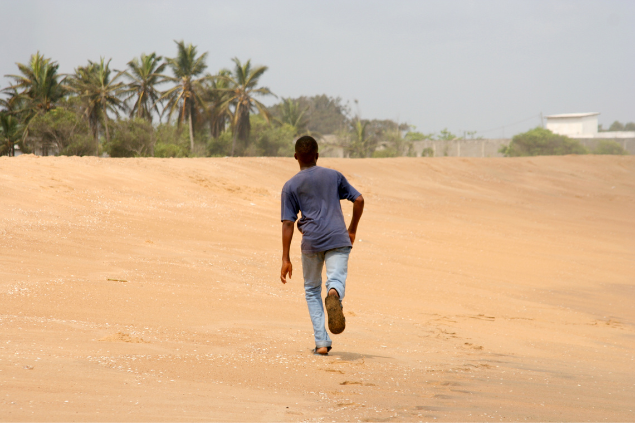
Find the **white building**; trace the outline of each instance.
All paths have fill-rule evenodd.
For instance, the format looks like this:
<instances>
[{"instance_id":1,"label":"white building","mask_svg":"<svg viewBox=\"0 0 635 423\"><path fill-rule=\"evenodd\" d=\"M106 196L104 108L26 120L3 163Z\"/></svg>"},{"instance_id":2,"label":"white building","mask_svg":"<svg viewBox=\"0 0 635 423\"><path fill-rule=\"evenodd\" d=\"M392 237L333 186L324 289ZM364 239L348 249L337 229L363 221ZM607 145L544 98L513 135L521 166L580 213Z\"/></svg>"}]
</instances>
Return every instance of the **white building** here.
<instances>
[{"instance_id":1,"label":"white building","mask_svg":"<svg viewBox=\"0 0 635 423\"><path fill-rule=\"evenodd\" d=\"M547 121L546 128L556 134L563 135L574 138L594 138L598 132L598 115L601 113L572 113L570 114L561 114L548 116L546 117Z\"/></svg>"},{"instance_id":2,"label":"white building","mask_svg":"<svg viewBox=\"0 0 635 423\"><path fill-rule=\"evenodd\" d=\"M587 138L594 139L631 139L635 138L635 131L622 131L598 132L598 116L600 113L592 112L594 113L579 113L552 115L546 117L547 121L546 128L556 134L563 135L576 139L583 139Z\"/></svg>"}]
</instances>

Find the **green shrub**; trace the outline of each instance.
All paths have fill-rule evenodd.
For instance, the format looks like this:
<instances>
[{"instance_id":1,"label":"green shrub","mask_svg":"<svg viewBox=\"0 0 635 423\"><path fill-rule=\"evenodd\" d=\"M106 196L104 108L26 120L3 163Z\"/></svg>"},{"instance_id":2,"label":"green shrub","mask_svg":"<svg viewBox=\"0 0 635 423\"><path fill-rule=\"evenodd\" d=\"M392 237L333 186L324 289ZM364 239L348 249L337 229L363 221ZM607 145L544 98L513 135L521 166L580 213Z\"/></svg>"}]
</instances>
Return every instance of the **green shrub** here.
<instances>
[{"instance_id":1,"label":"green shrub","mask_svg":"<svg viewBox=\"0 0 635 423\"><path fill-rule=\"evenodd\" d=\"M251 131L249 144L245 150L241 155L250 156L269 156L292 157L294 153L294 139L296 135L296 129L292 126L286 123L279 125L272 125L266 122L262 116L258 115L250 115Z\"/></svg>"},{"instance_id":2,"label":"green shrub","mask_svg":"<svg viewBox=\"0 0 635 423\"><path fill-rule=\"evenodd\" d=\"M231 153L232 141L233 137L231 131L224 131L226 132L221 132L218 138L211 138L207 141L206 146L208 156L213 157L223 157L227 156Z\"/></svg>"},{"instance_id":3,"label":"green shrub","mask_svg":"<svg viewBox=\"0 0 635 423\"><path fill-rule=\"evenodd\" d=\"M547 129L538 127L524 133L514 136L509 145L500 147L499 151L507 157L533 156L552 155L581 154L587 154L588 151L579 141L571 139L565 136L555 134Z\"/></svg>"},{"instance_id":4,"label":"green shrub","mask_svg":"<svg viewBox=\"0 0 635 423\"><path fill-rule=\"evenodd\" d=\"M424 134L420 132L410 131L405 134L404 139L408 141L418 141L428 139L432 138L429 136L431 135Z\"/></svg>"},{"instance_id":5,"label":"green shrub","mask_svg":"<svg viewBox=\"0 0 635 423\"><path fill-rule=\"evenodd\" d=\"M60 107L45 114L39 115L33 119L29 125L30 135L45 144L57 146L60 155L76 155L80 156L96 154L97 150L97 144L93 136L86 120L73 111Z\"/></svg>"},{"instance_id":6,"label":"green shrub","mask_svg":"<svg viewBox=\"0 0 635 423\"><path fill-rule=\"evenodd\" d=\"M178 145L174 144L157 143L155 146L155 157L167 158L174 157L188 157L188 152L182 147Z\"/></svg>"},{"instance_id":7,"label":"green shrub","mask_svg":"<svg viewBox=\"0 0 635 423\"><path fill-rule=\"evenodd\" d=\"M59 155L70 156L82 156L89 155L93 154L95 141L94 142L94 138L91 134L84 133L80 134L75 134L69 141L66 146L60 150Z\"/></svg>"},{"instance_id":8,"label":"green shrub","mask_svg":"<svg viewBox=\"0 0 635 423\"><path fill-rule=\"evenodd\" d=\"M111 124L111 141L104 144L104 150L112 157L150 157L154 155L154 150L156 142L155 130L151 123L143 119L137 118L128 120L119 120Z\"/></svg>"},{"instance_id":9,"label":"green shrub","mask_svg":"<svg viewBox=\"0 0 635 423\"><path fill-rule=\"evenodd\" d=\"M600 140L596 148L592 152L593 154L604 155L627 155L628 153L618 142L611 140Z\"/></svg>"},{"instance_id":10,"label":"green shrub","mask_svg":"<svg viewBox=\"0 0 635 423\"><path fill-rule=\"evenodd\" d=\"M373 158L384 158L397 157L397 151L393 148L390 147L379 150L375 150L372 155Z\"/></svg>"},{"instance_id":11,"label":"green shrub","mask_svg":"<svg viewBox=\"0 0 635 423\"><path fill-rule=\"evenodd\" d=\"M434 152L433 148L429 147L422 149L421 157L432 157L434 156Z\"/></svg>"},{"instance_id":12,"label":"green shrub","mask_svg":"<svg viewBox=\"0 0 635 423\"><path fill-rule=\"evenodd\" d=\"M167 124L162 124L157 127L155 132L156 136L156 143L154 149L154 156L166 158L171 157L189 157L190 155L189 145L190 143L187 129L179 128L173 125Z\"/></svg>"}]
</instances>

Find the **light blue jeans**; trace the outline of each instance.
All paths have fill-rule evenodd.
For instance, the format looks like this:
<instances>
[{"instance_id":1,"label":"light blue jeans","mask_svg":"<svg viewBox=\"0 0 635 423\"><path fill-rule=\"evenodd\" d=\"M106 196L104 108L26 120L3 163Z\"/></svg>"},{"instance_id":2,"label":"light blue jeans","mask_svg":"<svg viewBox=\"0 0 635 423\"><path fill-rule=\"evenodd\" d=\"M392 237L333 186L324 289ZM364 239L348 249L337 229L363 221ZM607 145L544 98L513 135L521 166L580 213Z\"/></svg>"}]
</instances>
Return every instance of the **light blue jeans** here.
<instances>
[{"instance_id":1,"label":"light blue jeans","mask_svg":"<svg viewBox=\"0 0 635 423\"><path fill-rule=\"evenodd\" d=\"M335 289L338 293L341 301L345 295L345 285L347 276L348 260L352 247L342 247L316 253L302 253L302 264L306 299L314 331L315 343L317 348L326 347L330 347L332 342L325 328L325 317L321 294L322 286L322 270L326 262L326 274L327 276L326 287L327 296L330 289Z\"/></svg>"}]
</instances>

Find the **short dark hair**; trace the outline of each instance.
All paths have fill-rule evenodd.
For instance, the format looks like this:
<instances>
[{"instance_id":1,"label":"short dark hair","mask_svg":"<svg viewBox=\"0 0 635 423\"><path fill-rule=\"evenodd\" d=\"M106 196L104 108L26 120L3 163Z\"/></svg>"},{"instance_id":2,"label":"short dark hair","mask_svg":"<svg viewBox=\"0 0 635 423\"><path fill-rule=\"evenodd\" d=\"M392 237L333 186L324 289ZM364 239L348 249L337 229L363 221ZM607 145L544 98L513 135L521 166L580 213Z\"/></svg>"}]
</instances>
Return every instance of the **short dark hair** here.
<instances>
[{"instance_id":1,"label":"short dark hair","mask_svg":"<svg viewBox=\"0 0 635 423\"><path fill-rule=\"evenodd\" d=\"M306 135L297 139L295 146L295 152L300 160L305 163L311 163L315 158L315 156L318 152L318 145L315 139L310 136Z\"/></svg>"}]
</instances>

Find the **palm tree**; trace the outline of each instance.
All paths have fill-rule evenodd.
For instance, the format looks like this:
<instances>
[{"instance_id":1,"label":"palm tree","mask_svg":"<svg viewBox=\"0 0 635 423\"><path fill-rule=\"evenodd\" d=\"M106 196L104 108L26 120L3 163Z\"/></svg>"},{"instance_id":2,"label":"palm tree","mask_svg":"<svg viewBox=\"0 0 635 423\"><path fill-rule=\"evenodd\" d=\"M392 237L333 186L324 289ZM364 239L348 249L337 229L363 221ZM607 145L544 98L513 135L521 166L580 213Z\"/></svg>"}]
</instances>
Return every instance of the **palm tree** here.
<instances>
[{"instance_id":1,"label":"palm tree","mask_svg":"<svg viewBox=\"0 0 635 423\"><path fill-rule=\"evenodd\" d=\"M252 111L257 110L265 119L268 123L270 120L270 115L266 107L252 96L257 95L274 95L267 87L256 88L260 78L264 72L268 70L268 66L258 66L252 70L250 60L242 64L238 58L233 58L235 65L233 75L224 77L231 85L224 90L232 94L229 97L226 101L227 105L232 105L234 109L232 123L233 132L232 153L233 157L235 150L236 139L246 142L249 138L251 127L249 117Z\"/></svg>"},{"instance_id":2,"label":"palm tree","mask_svg":"<svg viewBox=\"0 0 635 423\"><path fill-rule=\"evenodd\" d=\"M228 106L228 100L231 94L228 92L229 84L227 78L232 73L226 69L222 69L218 73L209 83L205 84L202 96L204 101L207 118L210 128L211 137L217 138L225 130L227 123L231 121L232 117L231 111Z\"/></svg>"},{"instance_id":3,"label":"palm tree","mask_svg":"<svg viewBox=\"0 0 635 423\"><path fill-rule=\"evenodd\" d=\"M69 78L69 87L72 92L76 94L79 101L79 108L83 116L87 119L96 144L97 144L98 140L99 125L101 120L101 109L87 97L89 92L88 88L92 83L93 78L94 80L95 67L90 61L88 66L81 66L75 69L75 73Z\"/></svg>"},{"instance_id":4,"label":"palm tree","mask_svg":"<svg viewBox=\"0 0 635 423\"><path fill-rule=\"evenodd\" d=\"M368 121L364 121L358 118L353 123L353 129L348 147L349 153L351 157L356 157L360 158L367 157L373 152L376 143L374 139L367 134L367 129Z\"/></svg>"},{"instance_id":5,"label":"palm tree","mask_svg":"<svg viewBox=\"0 0 635 423\"><path fill-rule=\"evenodd\" d=\"M283 102L279 106L280 117L273 118L280 124L287 124L295 128L296 135L307 132L308 119L307 119L305 114L308 109L308 107L301 109L298 101L295 101L290 98L282 98Z\"/></svg>"},{"instance_id":6,"label":"palm tree","mask_svg":"<svg viewBox=\"0 0 635 423\"><path fill-rule=\"evenodd\" d=\"M84 114L89 120L90 125L93 129L93 134L97 142L97 126L100 120L105 130L106 140L110 142L110 137L108 121L108 111L119 117L119 110L125 110L125 104L122 98L125 94L126 88L125 84L121 81L117 81L126 71L118 71L114 78L111 78L110 59L106 62L104 58L101 58L99 63L89 61L87 66L77 68L73 77L70 81L70 86L75 93L83 100Z\"/></svg>"},{"instance_id":7,"label":"palm tree","mask_svg":"<svg viewBox=\"0 0 635 423\"><path fill-rule=\"evenodd\" d=\"M2 91L6 92L7 98L0 98L0 104L4 109L4 111L13 115L17 115L17 111L25 109L26 98L20 95L19 91L14 86L10 86L3 89Z\"/></svg>"},{"instance_id":8,"label":"palm tree","mask_svg":"<svg viewBox=\"0 0 635 423\"><path fill-rule=\"evenodd\" d=\"M150 55L142 54L139 58L135 58L128 63L129 71L124 74L131 80L128 86L129 95L126 99L126 101L136 98L130 112L130 117L136 117L145 119L152 123L152 112L159 114L158 103L161 94L155 87L157 85L165 82L164 78L162 74L167 66L166 62L160 63L164 59L152 52Z\"/></svg>"},{"instance_id":9,"label":"palm tree","mask_svg":"<svg viewBox=\"0 0 635 423\"><path fill-rule=\"evenodd\" d=\"M202 87L203 82L212 78L209 74L198 79L194 78L201 75L207 67L205 63L207 56L206 52L197 57L197 48L190 43L186 46L183 41L178 42L174 41L177 45L177 57L166 59L174 74L174 77L164 76L165 80L174 82L178 85L164 92L160 100L168 100L163 112L168 111L168 120L170 120L175 110L178 110L178 123L180 126L187 117L188 120L191 152L194 147L193 127L192 116L196 111L196 105L203 107L203 101L201 97Z\"/></svg>"},{"instance_id":10,"label":"palm tree","mask_svg":"<svg viewBox=\"0 0 635 423\"><path fill-rule=\"evenodd\" d=\"M15 117L5 112L0 114L0 155L15 156L15 144L20 141L22 133L19 122Z\"/></svg>"},{"instance_id":11,"label":"palm tree","mask_svg":"<svg viewBox=\"0 0 635 423\"><path fill-rule=\"evenodd\" d=\"M59 100L63 98L66 92L63 82L65 78L58 74L59 65L37 52L32 56L28 65L16 63L22 75L4 75L14 80L14 84L2 90L11 93L10 99L3 101L12 114L20 116L22 121L26 124L38 113L45 113L52 109ZM7 102L12 102L11 106Z\"/></svg>"}]
</instances>

